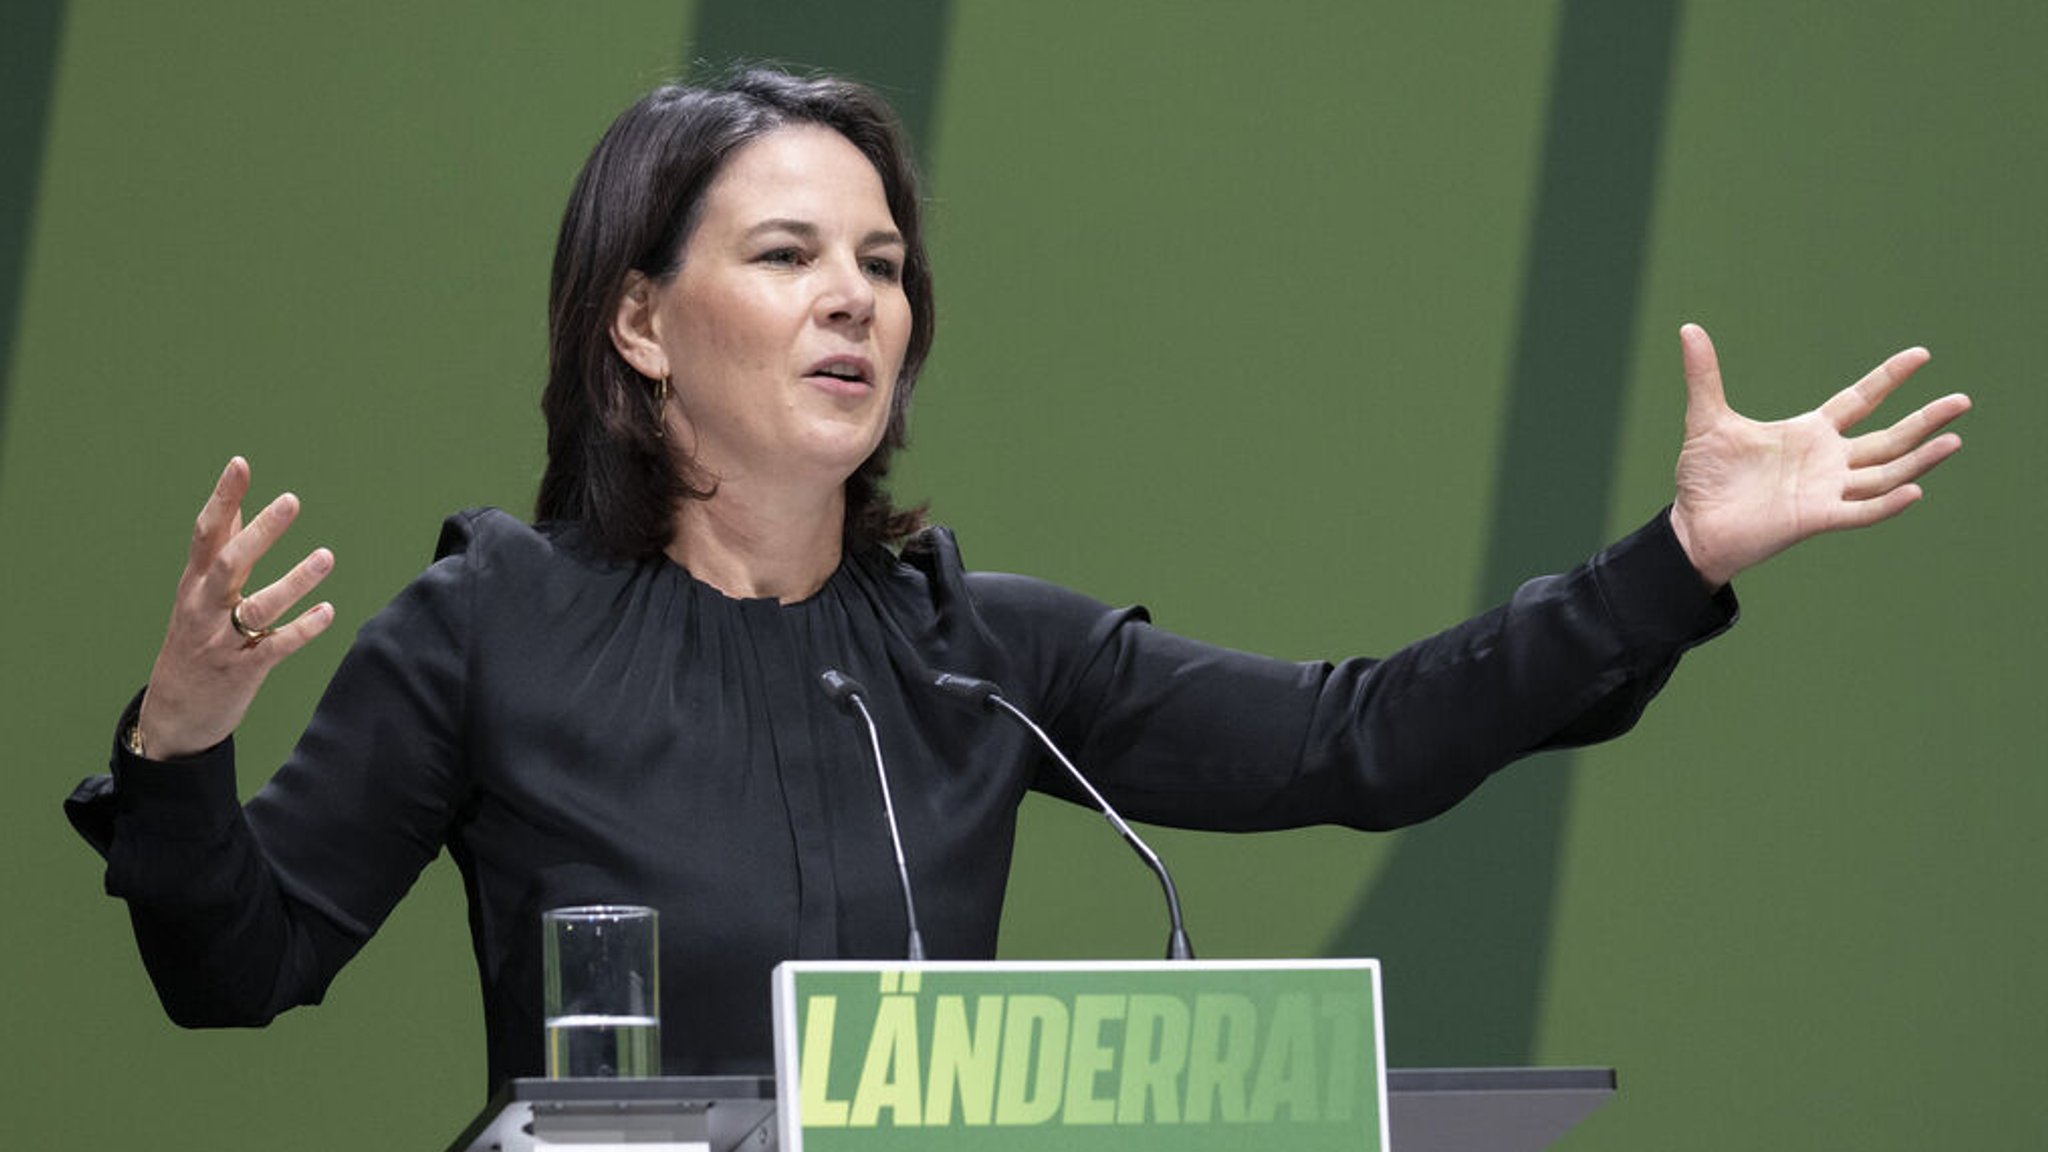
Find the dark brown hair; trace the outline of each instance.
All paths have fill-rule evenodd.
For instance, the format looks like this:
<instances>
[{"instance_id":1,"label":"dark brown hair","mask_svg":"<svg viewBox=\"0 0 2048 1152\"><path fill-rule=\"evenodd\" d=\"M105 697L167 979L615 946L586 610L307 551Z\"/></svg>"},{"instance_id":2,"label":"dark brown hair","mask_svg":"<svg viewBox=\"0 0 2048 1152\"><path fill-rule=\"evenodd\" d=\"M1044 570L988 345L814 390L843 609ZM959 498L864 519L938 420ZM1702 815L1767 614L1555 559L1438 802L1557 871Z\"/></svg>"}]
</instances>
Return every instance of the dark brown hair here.
<instances>
[{"instance_id":1,"label":"dark brown hair","mask_svg":"<svg viewBox=\"0 0 2048 1152\"><path fill-rule=\"evenodd\" d=\"M536 518L582 523L601 552L622 560L657 555L670 541L680 500L710 498L716 486L662 431L654 384L627 365L612 343L610 328L632 271L662 283L675 276L706 191L728 158L742 146L786 124L818 124L839 132L868 158L879 174L890 211L908 249L901 280L911 309L912 327L883 440L846 483L846 533L849 546L895 542L921 526L924 509L899 510L882 487L892 453L905 445L908 409L917 374L932 345L934 312L930 267L923 241L917 173L898 121L882 98L856 82L750 67L706 86L661 86L616 118L585 163L565 209L552 271L549 316L549 376L541 404L547 427L548 462L537 497Z\"/></svg>"}]
</instances>

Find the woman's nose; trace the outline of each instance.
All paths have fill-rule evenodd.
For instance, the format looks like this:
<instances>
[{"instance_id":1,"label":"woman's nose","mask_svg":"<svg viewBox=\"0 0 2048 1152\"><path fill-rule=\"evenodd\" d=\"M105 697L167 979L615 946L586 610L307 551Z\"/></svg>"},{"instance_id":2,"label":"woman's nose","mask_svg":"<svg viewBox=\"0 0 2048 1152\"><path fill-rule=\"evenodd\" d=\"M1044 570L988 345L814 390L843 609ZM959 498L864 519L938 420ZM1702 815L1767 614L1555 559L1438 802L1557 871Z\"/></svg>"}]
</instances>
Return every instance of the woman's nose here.
<instances>
[{"instance_id":1,"label":"woman's nose","mask_svg":"<svg viewBox=\"0 0 2048 1152\"><path fill-rule=\"evenodd\" d=\"M865 325L873 320L876 302L875 287L856 258L830 261L829 280L820 298L820 309L828 321Z\"/></svg>"}]
</instances>

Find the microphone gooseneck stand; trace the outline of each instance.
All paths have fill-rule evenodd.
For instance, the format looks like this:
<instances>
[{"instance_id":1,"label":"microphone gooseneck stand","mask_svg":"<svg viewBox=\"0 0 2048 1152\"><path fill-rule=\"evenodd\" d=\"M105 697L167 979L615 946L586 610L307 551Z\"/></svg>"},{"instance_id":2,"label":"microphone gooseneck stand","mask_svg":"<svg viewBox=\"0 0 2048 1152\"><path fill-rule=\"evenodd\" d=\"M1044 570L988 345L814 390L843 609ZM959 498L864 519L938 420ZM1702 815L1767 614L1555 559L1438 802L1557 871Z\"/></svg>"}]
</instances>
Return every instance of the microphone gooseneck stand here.
<instances>
[{"instance_id":1,"label":"microphone gooseneck stand","mask_svg":"<svg viewBox=\"0 0 2048 1152\"><path fill-rule=\"evenodd\" d=\"M1160 882L1166 901L1171 928L1166 956L1172 960L1193 960L1194 952L1185 928L1177 890L1164 863L1038 724L1002 695L1000 687L993 682L952 673L938 673L930 683L942 693L992 711L1000 711L1025 728L1066 771L1120 835L1148 866Z\"/></svg>"},{"instance_id":2,"label":"microphone gooseneck stand","mask_svg":"<svg viewBox=\"0 0 2048 1152\"><path fill-rule=\"evenodd\" d=\"M833 668L821 674L820 682L827 696L845 710L856 713L865 724L882 797L886 820L894 851L896 867L901 881L908 931L906 948L907 960L920 963L926 959L899 827L894 808L877 726L865 703L866 691L859 682Z\"/></svg>"}]
</instances>

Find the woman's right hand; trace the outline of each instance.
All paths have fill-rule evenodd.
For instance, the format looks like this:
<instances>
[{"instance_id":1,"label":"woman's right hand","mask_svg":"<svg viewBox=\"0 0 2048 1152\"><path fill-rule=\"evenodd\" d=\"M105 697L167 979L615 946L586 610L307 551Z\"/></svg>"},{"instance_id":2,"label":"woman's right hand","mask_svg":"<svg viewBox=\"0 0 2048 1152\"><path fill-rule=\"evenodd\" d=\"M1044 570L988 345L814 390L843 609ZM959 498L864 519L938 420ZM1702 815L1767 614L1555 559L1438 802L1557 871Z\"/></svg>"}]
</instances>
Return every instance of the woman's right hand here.
<instances>
[{"instance_id":1,"label":"woman's right hand","mask_svg":"<svg viewBox=\"0 0 2048 1152\"><path fill-rule=\"evenodd\" d=\"M283 624L286 613L332 570L333 556L326 548L315 549L278 580L245 596L242 588L257 561L275 544L296 517L300 505L289 492L277 497L244 526L240 506L250 487L250 466L239 456L230 461L196 521L187 563L179 581L166 636L153 666L137 726L146 756L159 761L199 753L226 738L238 725L269 671L332 624L333 606L323 601ZM260 639L250 639L236 628L236 611L242 626L260 632Z\"/></svg>"}]
</instances>

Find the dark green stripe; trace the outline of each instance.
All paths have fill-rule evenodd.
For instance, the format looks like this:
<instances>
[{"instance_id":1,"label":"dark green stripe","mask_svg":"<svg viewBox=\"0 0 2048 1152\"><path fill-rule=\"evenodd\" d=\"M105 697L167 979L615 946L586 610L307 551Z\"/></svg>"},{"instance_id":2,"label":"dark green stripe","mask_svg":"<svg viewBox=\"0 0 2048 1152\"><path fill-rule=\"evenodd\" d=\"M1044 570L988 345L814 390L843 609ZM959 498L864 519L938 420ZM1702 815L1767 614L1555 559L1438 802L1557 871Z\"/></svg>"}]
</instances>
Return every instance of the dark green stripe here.
<instances>
[{"instance_id":1,"label":"dark green stripe","mask_svg":"<svg viewBox=\"0 0 2048 1152\"><path fill-rule=\"evenodd\" d=\"M923 156L928 153L951 12L951 0L895 0L889 3L860 3L853 0L787 0L773 4L741 0L701 0L689 53L696 70L718 70L737 60L778 63L801 69L819 69L862 81L878 89L896 109Z\"/></svg>"},{"instance_id":2,"label":"dark green stripe","mask_svg":"<svg viewBox=\"0 0 2048 1152\"><path fill-rule=\"evenodd\" d=\"M0 19L0 445L5 445L5 417L25 288L29 243L63 20L64 0L11 0Z\"/></svg>"},{"instance_id":3,"label":"dark green stripe","mask_svg":"<svg viewBox=\"0 0 2048 1152\"><path fill-rule=\"evenodd\" d=\"M1568 566L1597 549L1606 530L1627 366L1634 337L1673 47L1680 11L1679 0L1569 0L1562 14L1527 277L1524 286L1482 594L1486 606L1500 602L1528 575ZM1532 1059L1547 958L1560 843L1571 792L1571 756L1555 753L1495 779L1461 809L1433 824L1402 833L1386 871L1331 944L1332 953L1381 957L1389 1002L1398 1005L1388 1037L1390 1062L1408 1066L1522 1064Z\"/></svg>"}]
</instances>

